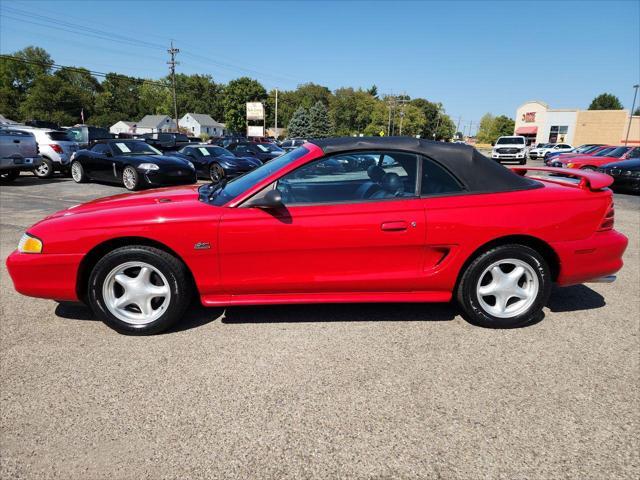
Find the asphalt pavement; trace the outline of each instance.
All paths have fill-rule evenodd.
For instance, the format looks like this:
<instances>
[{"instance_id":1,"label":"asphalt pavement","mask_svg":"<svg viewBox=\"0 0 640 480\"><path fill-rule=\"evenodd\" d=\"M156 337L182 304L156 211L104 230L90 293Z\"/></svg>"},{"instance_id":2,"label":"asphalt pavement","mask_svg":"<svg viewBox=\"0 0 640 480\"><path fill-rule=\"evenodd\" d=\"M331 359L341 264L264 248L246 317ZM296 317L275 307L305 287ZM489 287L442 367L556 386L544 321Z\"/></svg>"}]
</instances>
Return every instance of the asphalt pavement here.
<instances>
[{"instance_id":1,"label":"asphalt pavement","mask_svg":"<svg viewBox=\"0 0 640 480\"><path fill-rule=\"evenodd\" d=\"M49 213L93 198L125 191L108 185L77 185L68 179L22 178L0 188L0 478L112 479L287 478L601 479L640 478L640 269L639 260L640 198L616 194L616 228L630 238L624 267L614 284L595 284L555 289L541 322L518 330L489 330L468 325L451 305L379 304L253 307L221 309L192 308L176 330L152 337L122 337L93 318L87 308L24 297L15 292L3 262L27 227Z\"/></svg>"}]
</instances>

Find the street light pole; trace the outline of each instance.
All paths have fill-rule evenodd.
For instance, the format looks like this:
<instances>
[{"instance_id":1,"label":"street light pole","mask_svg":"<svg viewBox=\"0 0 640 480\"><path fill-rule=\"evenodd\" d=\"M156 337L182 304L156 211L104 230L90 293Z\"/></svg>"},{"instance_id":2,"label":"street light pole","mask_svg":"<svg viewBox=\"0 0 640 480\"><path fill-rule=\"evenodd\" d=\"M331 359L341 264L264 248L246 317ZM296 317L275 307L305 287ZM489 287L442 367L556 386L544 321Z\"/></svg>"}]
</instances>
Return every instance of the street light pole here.
<instances>
[{"instance_id":1,"label":"street light pole","mask_svg":"<svg viewBox=\"0 0 640 480\"><path fill-rule=\"evenodd\" d=\"M638 89L640 86L639 84L637 84L632 87L635 89L632 107L630 113L629 118L629 122L625 140L625 146L627 146L631 125L633 117Z\"/></svg>"},{"instance_id":2,"label":"street light pole","mask_svg":"<svg viewBox=\"0 0 640 480\"><path fill-rule=\"evenodd\" d=\"M275 88L275 130L275 134L276 140L277 140L279 136L278 129L278 90L279 89Z\"/></svg>"}]
</instances>

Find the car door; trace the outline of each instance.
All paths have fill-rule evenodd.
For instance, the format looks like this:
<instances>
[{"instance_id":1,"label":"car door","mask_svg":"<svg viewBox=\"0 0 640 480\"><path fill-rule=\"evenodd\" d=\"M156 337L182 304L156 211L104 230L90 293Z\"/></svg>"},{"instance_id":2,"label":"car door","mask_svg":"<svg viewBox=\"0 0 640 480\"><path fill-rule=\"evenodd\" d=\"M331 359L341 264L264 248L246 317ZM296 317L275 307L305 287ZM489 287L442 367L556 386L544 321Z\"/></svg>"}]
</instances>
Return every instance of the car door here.
<instances>
[{"instance_id":1,"label":"car door","mask_svg":"<svg viewBox=\"0 0 640 480\"><path fill-rule=\"evenodd\" d=\"M105 180L105 172L110 166L109 159L107 156L107 152L111 152L108 144L102 143L97 143L90 149L81 161L87 175L96 180Z\"/></svg>"},{"instance_id":2,"label":"car door","mask_svg":"<svg viewBox=\"0 0 640 480\"><path fill-rule=\"evenodd\" d=\"M275 211L245 206L226 209L221 219L218 244L223 289L230 294L254 294L384 292L412 290L420 275L424 252L425 232L425 217L422 202L416 194L417 155L397 152L372 152L379 160L379 166L363 162L356 168L344 169L343 155L330 156L310 163L284 176L269 188L278 188L282 191L284 207ZM384 163L383 158L393 159Z\"/></svg>"}]
</instances>

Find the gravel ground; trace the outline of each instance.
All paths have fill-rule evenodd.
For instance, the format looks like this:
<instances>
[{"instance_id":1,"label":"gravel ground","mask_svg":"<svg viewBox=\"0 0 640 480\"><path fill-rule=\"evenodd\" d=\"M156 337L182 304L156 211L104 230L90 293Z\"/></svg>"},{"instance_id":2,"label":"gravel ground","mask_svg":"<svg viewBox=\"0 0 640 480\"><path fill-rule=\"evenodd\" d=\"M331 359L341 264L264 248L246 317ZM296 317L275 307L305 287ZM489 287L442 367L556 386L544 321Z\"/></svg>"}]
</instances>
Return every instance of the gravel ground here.
<instances>
[{"instance_id":1,"label":"gravel ground","mask_svg":"<svg viewBox=\"0 0 640 480\"><path fill-rule=\"evenodd\" d=\"M106 185L76 185L66 179L43 180L24 178L0 189L0 276L0 478L116 479L207 478L577 478L638 478L640 474L639 384L640 338L639 198L616 194L616 226L631 239L617 283L555 289L542 322L517 330L495 331L469 326L450 305L343 305L262 307L222 309L193 308L178 330L157 337L123 337L92 318L87 308L24 297L15 293L3 263L25 228L47 214L91 198L123 191Z\"/></svg>"}]
</instances>

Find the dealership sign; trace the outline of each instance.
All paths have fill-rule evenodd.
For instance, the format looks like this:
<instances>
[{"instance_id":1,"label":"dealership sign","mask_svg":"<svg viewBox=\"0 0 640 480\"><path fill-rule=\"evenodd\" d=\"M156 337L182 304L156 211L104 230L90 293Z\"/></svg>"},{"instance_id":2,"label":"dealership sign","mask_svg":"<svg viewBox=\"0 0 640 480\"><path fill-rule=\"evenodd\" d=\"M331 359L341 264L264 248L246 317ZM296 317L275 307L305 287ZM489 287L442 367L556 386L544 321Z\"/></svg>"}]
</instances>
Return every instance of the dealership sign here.
<instances>
[{"instance_id":1,"label":"dealership sign","mask_svg":"<svg viewBox=\"0 0 640 480\"><path fill-rule=\"evenodd\" d=\"M248 126L247 129L247 136L250 137L263 137L264 135L264 130L263 126Z\"/></svg>"},{"instance_id":2,"label":"dealership sign","mask_svg":"<svg viewBox=\"0 0 640 480\"><path fill-rule=\"evenodd\" d=\"M262 103L258 102L246 102L246 112L247 120L264 120L264 107Z\"/></svg>"},{"instance_id":3,"label":"dealership sign","mask_svg":"<svg viewBox=\"0 0 640 480\"><path fill-rule=\"evenodd\" d=\"M536 112L527 112L522 115L522 121L526 123L534 123L536 118Z\"/></svg>"}]
</instances>

